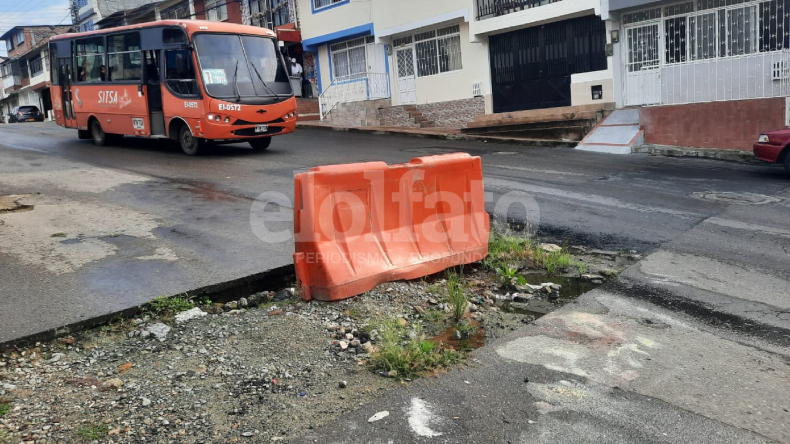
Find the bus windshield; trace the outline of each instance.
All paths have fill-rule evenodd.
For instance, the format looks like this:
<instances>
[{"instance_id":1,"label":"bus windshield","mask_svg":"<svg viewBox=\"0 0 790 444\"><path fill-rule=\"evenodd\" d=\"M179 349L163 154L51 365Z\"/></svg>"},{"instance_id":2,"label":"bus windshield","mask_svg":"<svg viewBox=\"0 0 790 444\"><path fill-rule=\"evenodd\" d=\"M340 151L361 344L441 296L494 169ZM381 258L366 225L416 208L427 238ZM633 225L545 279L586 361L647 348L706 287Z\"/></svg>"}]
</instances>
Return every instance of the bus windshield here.
<instances>
[{"instance_id":1,"label":"bus windshield","mask_svg":"<svg viewBox=\"0 0 790 444\"><path fill-rule=\"evenodd\" d=\"M288 75L274 39L258 36L204 33L195 36L194 41L200 65L201 73L207 94L211 97L225 99L242 99L246 97L290 97L292 93Z\"/></svg>"}]
</instances>

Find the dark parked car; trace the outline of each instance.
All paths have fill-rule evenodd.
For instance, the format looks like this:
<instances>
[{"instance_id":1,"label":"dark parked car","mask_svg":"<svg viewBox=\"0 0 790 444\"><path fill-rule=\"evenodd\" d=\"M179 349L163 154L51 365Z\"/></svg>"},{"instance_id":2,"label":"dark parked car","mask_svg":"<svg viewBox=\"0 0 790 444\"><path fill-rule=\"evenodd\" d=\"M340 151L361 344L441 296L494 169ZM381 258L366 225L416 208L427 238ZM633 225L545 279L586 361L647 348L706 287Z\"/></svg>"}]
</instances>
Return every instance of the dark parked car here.
<instances>
[{"instance_id":1,"label":"dark parked car","mask_svg":"<svg viewBox=\"0 0 790 444\"><path fill-rule=\"evenodd\" d=\"M762 161L772 163L776 163L784 165L785 170L790 176L790 129L777 130L766 132L759 137L758 142L754 144L753 149L756 158Z\"/></svg>"},{"instance_id":2,"label":"dark parked car","mask_svg":"<svg viewBox=\"0 0 790 444\"><path fill-rule=\"evenodd\" d=\"M44 116L36 106L19 106L14 108L9 115L9 123L15 123L24 122L35 121L44 122Z\"/></svg>"}]
</instances>

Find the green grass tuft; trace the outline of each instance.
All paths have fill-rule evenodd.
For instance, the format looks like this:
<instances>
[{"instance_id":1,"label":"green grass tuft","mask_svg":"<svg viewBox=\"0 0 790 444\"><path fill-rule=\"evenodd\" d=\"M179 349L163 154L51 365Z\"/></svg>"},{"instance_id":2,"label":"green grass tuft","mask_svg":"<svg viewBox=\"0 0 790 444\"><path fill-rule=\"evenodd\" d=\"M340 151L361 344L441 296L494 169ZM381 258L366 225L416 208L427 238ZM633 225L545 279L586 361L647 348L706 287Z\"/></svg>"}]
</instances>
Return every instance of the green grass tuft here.
<instances>
[{"instance_id":1,"label":"green grass tuft","mask_svg":"<svg viewBox=\"0 0 790 444\"><path fill-rule=\"evenodd\" d=\"M186 297L176 296L172 297L162 296L157 298L156 298L147 305L145 309L158 316L164 316L171 315L196 307L192 300Z\"/></svg>"},{"instance_id":2,"label":"green grass tuft","mask_svg":"<svg viewBox=\"0 0 790 444\"><path fill-rule=\"evenodd\" d=\"M9 412L11 408L11 404L6 402L0 402L0 417L4 416Z\"/></svg>"},{"instance_id":3,"label":"green grass tuft","mask_svg":"<svg viewBox=\"0 0 790 444\"><path fill-rule=\"evenodd\" d=\"M82 427L76 430L77 438L81 441L91 441L100 440L106 437L109 431L108 426L103 424Z\"/></svg>"},{"instance_id":4,"label":"green grass tuft","mask_svg":"<svg viewBox=\"0 0 790 444\"><path fill-rule=\"evenodd\" d=\"M448 290L447 300L451 307L453 317L456 322L460 321L469 305L469 302L465 294L462 275L462 271L459 273L452 269L448 269L446 274L447 278L447 292Z\"/></svg>"},{"instance_id":5,"label":"green grass tuft","mask_svg":"<svg viewBox=\"0 0 790 444\"><path fill-rule=\"evenodd\" d=\"M450 367L462 359L463 355L451 349L445 349L425 338L421 327L418 323L413 329L399 324L396 319L387 319L381 323L377 329L380 335L378 350L372 354L369 364L372 370L389 372L395 370L400 378L411 378L438 369Z\"/></svg>"}]
</instances>

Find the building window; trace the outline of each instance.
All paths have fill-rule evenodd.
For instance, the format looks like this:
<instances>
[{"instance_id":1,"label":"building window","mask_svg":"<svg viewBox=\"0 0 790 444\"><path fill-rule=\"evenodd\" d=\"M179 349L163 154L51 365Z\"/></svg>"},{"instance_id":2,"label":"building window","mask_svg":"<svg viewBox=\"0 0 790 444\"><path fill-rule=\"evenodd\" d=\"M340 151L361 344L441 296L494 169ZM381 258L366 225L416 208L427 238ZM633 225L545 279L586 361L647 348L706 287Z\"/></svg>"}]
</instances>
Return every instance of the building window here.
<instances>
[{"instance_id":1,"label":"building window","mask_svg":"<svg viewBox=\"0 0 790 444\"><path fill-rule=\"evenodd\" d=\"M21 59L19 63L21 75L21 79L25 79L29 78L28 64L26 59Z\"/></svg>"},{"instance_id":2,"label":"building window","mask_svg":"<svg viewBox=\"0 0 790 444\"><path fill-rule=\"evenodd\" d=\"M6 44L7 51L10 51L14 49L13 39L5 40Z\"/></svg>"},{"instance_id":3,"label":"building window","mask_svg":"<svg viewBox=\"0 0 790 444\"><path fill-rule=\"evenodd\" d=\"M250 0L251 19L252 25L267 28L272 28L286 24L291 22L289 6L289 2L285 0Z\"/></svg>"},{"instance_id":4,"label":"building window","mask_svg":"<svg viewBox=\"0 0 790 444\"><path fill-rule=\"evenodd\" d=\"M16 34L16 45L18 46L23 44L24 42L24 33L21 31Z\"/></svg>"},{"instance_id":5,"label":"building window","mask_svg":"<svg viewBox=\"0 0 790 444\"><path fill-rule=\"evenodd\" d=\"M95 27L94 20L92 19L80 25L80 31L82 32L95 30Z\"/></svg>"},{"instance_id":6,"label":"building window","mask_svg":"<svg viewBox=\"0 0 790 444\"><path fill-rule=\"evenodd\" d=\"M226 0L205 0L204 4L206 12L207 19L211 21L222 21L227 20L227 5Z\"/></svg>"},{"instance_id":7,"label":"building window","mask_svg":"<svg viewBox=\"0 0 790 444\"><path fill-rule=\"evenodd\" d=\"M330 46L331 57L333 69L333 79L342 78L352 79L364 76L367 70L366 51L365 45L367 40L363 37L345 42L334 44Z\"/></svg>"},{"instance_id":8,"label":"building window","mask_svg":"<svg viewBox=\"0 0 790 444\"><path fill-rule=\"evenodd\" d=\"M183 5L172 8L161 13L161 19L165 20L170 19L174 20L183 19L189 19L190 15L187 5Z\"/></svg>"},{"instance_id":9,"label":"building window","mask_svg":"<svg viewBox=\"0 0 790 444\"><path fill-rule=\"evenodd\" d=\"M88 0L74 0L75 5L78 9L83 7L87 6L88 2Z\"/></svg>"},{"instance_id":10,"label":"building window","mask_svg":"<svg viewBox=\"0 0 790 444\"><path fill-rule=\"evenodd\" d=\"M39 56L30 60L29 64L31 75L31 76L35 76L41 74L43 71L43 67L42 58Z\"/></svg>"},{"instance_id":11,"label":"building window","mask_svg":"<svg viewBox=\"0 0 790 444\"><path fill-rule=\"evenodd\" d=\"M460 25L455 25L417 34L413 37L416 42L416 53L417 75L420 77L462 69L461 49L460 38Z\"/></svg>"},{"instance_id":12,"label":"building window","mask_svg":"<svg viewBox=\"0 0 790 444\"><path fill-rule=\"evenodd\" d=\"M348 2L350 0L312 0L313 4L314 10L318 10L319 9L324 8L340 3Z\"/></svg>"},{"instance_id":13,"label":"building window","mask_svg":"<svg viewBox=\"0 0 790 444\"><path fill-rule=\"evenodd\" d=\"M100 73L101 80L114 81L137 81L141 79L141 67L140 34L137 32L128 33L108 36L107 40L109 68L108 72L104 73Z\"/></svg>"},{"instance_id":14,"label":"building window","mask_svg":"<svg viewBox=\"0 0 790 444\"><path fill-rule=\"evenodd\" d=\"M669 64L725 57L732 57L786 49L790 47L790 26L786 19L786 2L782 0L772 0L760 2L749 2L742 0L734 0L726 6L719 0L699 0L696 4L697 12L693 12L694 3L684 3L664 8L664 20L660 19L661 9L624 14L621 20L631 23L649 19L661 20L659 24L663 26L664 54L664 63ZM626 31L639 33L638 39L642 45L655 45L642 41L646 38L658 40L660 36L644 31L649 25L645 24L638 28L630 26Z\"/></svg>"}]
</instances>

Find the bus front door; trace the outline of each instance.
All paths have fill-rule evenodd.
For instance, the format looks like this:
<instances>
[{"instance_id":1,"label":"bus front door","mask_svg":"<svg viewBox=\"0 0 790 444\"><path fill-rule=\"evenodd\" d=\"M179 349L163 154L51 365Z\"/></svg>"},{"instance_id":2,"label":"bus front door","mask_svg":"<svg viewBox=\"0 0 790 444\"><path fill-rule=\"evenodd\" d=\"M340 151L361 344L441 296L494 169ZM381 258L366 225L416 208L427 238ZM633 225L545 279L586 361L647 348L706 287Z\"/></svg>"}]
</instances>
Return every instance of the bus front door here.
<instances>
[{"instance_id":1,"label":"bus front door","mask_svg":"<svg viewBox=\"0 0 790 444\"><path fill-rule=\"evenodd\" d=\"M152 136L157 135L165 136L165 131L162 98L162 89L160 71L160 60L158 51L153 51L149 50L144 52L145 58L145 83L151 133Z\"/></svg>"},{"instance_id":2,"label":"bus front door","mask_svg":"<svg viewBox=\"0 0 790 444\"><path fill-rule=\"evenodd\" d=\"M59 58L58 61L59 84L61 85L62 91L61 96L65 127L77 127L76 117L74 111L74 94L79 101L78 90L72 92L72 80L71 76L72 72L71 65L71 58Z\"/></svg>"}]
</instances>

